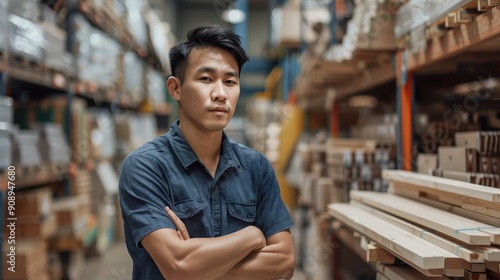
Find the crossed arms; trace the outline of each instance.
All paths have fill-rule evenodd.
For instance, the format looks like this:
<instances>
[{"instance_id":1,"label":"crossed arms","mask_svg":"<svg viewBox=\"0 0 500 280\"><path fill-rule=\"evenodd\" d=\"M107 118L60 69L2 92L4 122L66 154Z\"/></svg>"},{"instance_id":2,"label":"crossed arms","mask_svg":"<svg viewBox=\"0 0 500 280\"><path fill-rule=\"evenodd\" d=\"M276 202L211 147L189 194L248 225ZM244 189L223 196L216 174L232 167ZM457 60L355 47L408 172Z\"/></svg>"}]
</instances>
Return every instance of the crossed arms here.
<instances>
[{"instance_id":1,"label":"crossed arms","mask_svg":"<svg viewBox=\"0 0 500 280\"><path fill-rule=\"evenodd\" d=\"M178 230L163 228L150 233L141 240L143 246L151 256L165 278L169 280L185 279L183 280L197 279L212 280L239 279L243 280L258 279L290 279L293 274L295 262L295 254L291 235L289 230L279 232L266 239L258 227L250 226L228 235L212 238L190 238L185 226L171 209L166 208L167 213L170 217Z\"/></svg>"}]
</instances>

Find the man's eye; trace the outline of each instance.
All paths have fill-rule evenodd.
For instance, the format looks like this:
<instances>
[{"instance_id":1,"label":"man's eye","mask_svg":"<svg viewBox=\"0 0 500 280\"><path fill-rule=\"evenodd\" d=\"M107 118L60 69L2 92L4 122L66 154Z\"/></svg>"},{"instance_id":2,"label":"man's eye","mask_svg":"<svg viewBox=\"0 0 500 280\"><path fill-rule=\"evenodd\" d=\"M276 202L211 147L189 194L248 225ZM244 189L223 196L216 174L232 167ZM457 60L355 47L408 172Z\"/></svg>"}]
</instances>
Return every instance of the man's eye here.
<instances>
[{"instance_id":1,"label":"man's eye","mask_svg":"<svg viewBox=\"0 0 500 280\"><path fill-rule=\"evenodd\" d=\"M225 82L231 84L236 85L237 83L237 82L233 80L228 80Z\"/></svg>"},{"instance_id":2,"label":"man's eye","mask_svg":"<svg viewBox=\"0 0 500 280\"><path fill-rule=\"evenodd\" d=\"M210 81L212 80L208 77L201 77L200 80L203 81Z\"/></svg>"}]
</instances>

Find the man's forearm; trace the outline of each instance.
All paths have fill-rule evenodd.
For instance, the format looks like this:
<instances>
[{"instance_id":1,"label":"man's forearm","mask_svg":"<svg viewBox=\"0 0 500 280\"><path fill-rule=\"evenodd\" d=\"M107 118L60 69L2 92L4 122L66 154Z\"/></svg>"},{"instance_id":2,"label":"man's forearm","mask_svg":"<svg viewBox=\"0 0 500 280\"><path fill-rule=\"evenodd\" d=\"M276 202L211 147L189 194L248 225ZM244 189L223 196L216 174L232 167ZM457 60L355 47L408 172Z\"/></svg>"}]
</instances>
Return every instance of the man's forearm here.
<instances>
[{"instance_id":1,"label":"man's forearm","mask_svg":"<svg viewBox=\"0 0 500 280\"><path fill-rule=\"evenodd\" d=\"M157 238L145 240L144 246L153 258L165 278L172 280L181 279L185 280L190 279L216 279L223 275L244 258L251 252L265 245L265 239L257 237L260 232L256 227L249 227L225 236L214 238L193 238L186 240L179 239L174 231L166 229L164 233ZM172 240L174 236L177 240L168 244L163 244L162 240Z\"/></svg>"},{"instance_id":2,"label":"man's forearm","mask_svg":"<svg viewBox=\"0 0 500 280\"><path fill-rule=\"evenodd\" d=\"M219 279L220 280L252 280L281 279L290 279L293 275L295 263L295 255L293 247L284 247L288 245L284 243L278 243L269 245L261 249L252 252Z\"/></svg>"}]
</instances>

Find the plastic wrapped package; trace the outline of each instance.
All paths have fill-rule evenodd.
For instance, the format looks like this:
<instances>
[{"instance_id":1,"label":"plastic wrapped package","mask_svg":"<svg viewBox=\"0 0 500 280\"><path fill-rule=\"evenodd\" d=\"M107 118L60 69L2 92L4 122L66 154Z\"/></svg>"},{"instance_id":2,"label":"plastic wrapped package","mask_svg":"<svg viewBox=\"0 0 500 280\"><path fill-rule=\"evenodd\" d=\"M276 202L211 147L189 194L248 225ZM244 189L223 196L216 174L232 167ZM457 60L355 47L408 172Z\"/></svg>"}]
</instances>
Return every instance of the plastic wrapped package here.
<instances>
[{"instance_id":1,"label":"plastic wrapped package","mask_svg":"<svg viewBox=\"0 0 500 280\"><path fill-rule=\"evenodd\" d=\"M110 159L114 157L116 153L117 147L116 139L115 124L112 116L110 112L104 109L97 108L93 108L88 110L93 119L93 127L91 131L91 141L92 149L95 153L93 155L95 159Z\"/></svg>"},{"instance_id":2,"label":"plastic wrapped package","mask_svg":"<svg viewBox=\"0 0 500 280\"><path fill-rule=\"evenodd\" d=\"M40 10L41 4L39 0L9 0L8 10L8 14L13 14L19 16L28 20L32 22L37 22L40 17Z\"/></svg>"},{"instance_id":3,"label":"plastic wrapped package","mask_svg":"<svg viewBox=\"0 0 500 280\"><path fill-rule=\"evenodd\" d=\"M93 27L84 17L79 15L75 18L76 30L77 51L76 55L78 76L81 81L87 81L96 83L103 86L111 86L114 84L117 74L117 68L118 58L120 51L120 45L118 43L103 32Z\"/></svg>"},{"instance_id":4,"label":"plastic wrapped package","mask_svg":"<svg viewBox=\"0 0 500 280\"><path fill-rule=\"evenodd\" d=\"M125 0L126 7L127 11L127 19L128 27L134 39L137 44L142 46L147 44L147 38L148 38L146 21L143 15L143 9L145 5L144 0Z\"/></svg>"},{"instance_id":5,"label":"plastic wrapped package","mask_svg":"<svg viewBox=\"0 0 500 280\"><path fill-rule=\"evenodd\" d=\"M116 17L116 18L120 18L124 16L126 12L126 6L124 0L107 0L112 4L113 12Z\"/></svg>"},{"instance_id":6,"label":"plastic wrapped package","mask_svg":"<svg viewBox=\"0 0 500 280\"><path fill-rule=\"evenodd\" d=\"M396 15L395 34L396 38L400 38L408 34L413 30L425 24L429 20L429 16L426 12L425 7L428 0L412 0L401 6Z\"/></svg>"},{"instance_id":7,"label":"plastic wrapped package","mask_svg":"<svg viewBox=\"0 0 500 280\"><path fill-rule=\"evenodd\" d=\"M75 74L75 69L72 65L72 55L66 51L66 33L53 25L44 23L41 27L43 28L45 37L46 45L45 62L48 67L54 69L62 71L69 74Z\"/></svg>"},{"instance_id":8,"label":"plastic wrapped package","mask_svg":"<svg viewBox=\"0 0 500 280\"><path fill-rule=\"evenodd\" d=\"M134 149L151 140L156 137L156 119L153 115L149 114L145 114L143 115L132 115L130 119L131 125L131 138L130 138L132 146Z\"/></svg>"},{"instance_id":9,"label":"plastic wrapped package","mask_svg":"<svg viewBox=\"0 0 500 280\"><path fill-rule=\"evenodd\" d=\"M38 130L31 129L29 130L21 130L14 126L12 130L12 164L16 166L33 166L40 165L42 161L41 160L40 151L38 146L40 137L40 134Z\"/></svg>"},{"instance_id":10,"label":"plastic wrapped package","mask_svg":"<svg viewBox=\"0 0 500 280\"><path fill-rule=\"evenodd\" d=\"M43 29L37 24L27 19L21 17L11 13L8 17L9 19L9 49L16 55L31 59L38 62L42 61L44 57L45 47L46 44Z\"/></svg>"},{"instance_id":11,"label":"plastic wrapped package","mask_svg":"<svg viewBox=\"0 0 500 280\"><path fill-rule=\"evenodd\" d=\"M168 54L170 39L168 35L170 31L170 24L161 21L155 11L151 9L149 9L146 14L146 18L149 28L149 39L152 45L153 49L160 61L163 69L170 69Z\"/></svg>"},{"instance_id":12,"label":"plastic wrapped package","mask_svg":"<svg viewBox=\"0 0 500 280\"><path fill-rule=\"evenodd\" d=\"M70 162L71 150L67 141L61 125L54 123L39 123L34 126L39 132L40 138L38 144L42 161L48 163L56 163L69 164Z\"/></svg>"},{"instance_id":13,"label":"plastic wrapped package","mask_svg":"<svg viewBox=\"0 0 500 280\"><path fill-rule=\"evenodd\" d=\"M472 1L468 0L427 0L425 6L425 14L428 15L427 22L428 25L432 24L440 19L445 17L448 13L454 11Z\"/></svg>"},{"instance_id":14,"label":"plastic wrapped package","mask_svg":"<svg viewBox=\"0 0 500 280\"><path fill-rule=\"evenodd\" d=\"M0 51L6 50L8 45L7 43L8 41L8 15L7 11L8 1L6 0L0 0Z\"/></svg>"},{"instance_id":15,"label":"plastic wrapped package","mask_svg":"<svg viewBox=\"0 0 500 280\"><path fill-rule=\"evenodd\" d=\"M166 102L166 86L165 84L166 80L164 76L158 71L148 66L147 71L147 76L148 94L149 98L156 104L160 104Z\"/></svg>"},{"instance_id":16,"label":"plastic wrapped package","mask_svg":"<svg viewBox=\"0 0 500 280\"><path fill-rule=\"evenodd\" d=\"M134 101L139 101L143 99L145 94L144 83L143 84L144 78L145 64L143 60L137 56L134 52L128 51L124 56L124 65L125 87L126 91L129 93Z\"/></svg>"}]
</instances>

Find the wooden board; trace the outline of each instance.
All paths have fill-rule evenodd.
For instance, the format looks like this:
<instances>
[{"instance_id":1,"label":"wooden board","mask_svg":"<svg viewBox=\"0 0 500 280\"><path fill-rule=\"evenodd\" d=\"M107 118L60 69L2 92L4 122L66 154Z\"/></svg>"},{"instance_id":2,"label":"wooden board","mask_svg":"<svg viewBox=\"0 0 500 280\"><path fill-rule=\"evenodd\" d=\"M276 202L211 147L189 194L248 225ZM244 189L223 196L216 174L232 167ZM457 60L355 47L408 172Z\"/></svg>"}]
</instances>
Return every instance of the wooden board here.
<instances>
[{"instance_id":1,"label":"wooden board","mask_svg":"<svg viewBox=\"0 0 500 280\"><path fill-rule=\"evenodd\" d=\"M429 189L433 189L471 198L473 198L490 202L500 203L500 189L497 189L458 181L449 179L443 178L401 170L383 170L383 178L392 181L403 182L401 183L416 185Z\"/></svg>"},{"instance_id":2,"label":"wooden board","mask_svg":"<svg viewBox=\"0 0 500 280\"><path fill-rule=\"evenodd\" d=\"M482 252L464 247L463 245L452 242L420 227L414 225L396 217L354 200L350 203L375 215L396 226L441 248L461 258L469 263L466 269L471 269L473 263L484 263L484 255Z\"/></svg>"},{"instance_id":3,"label":"wooden board","mask_svg":"<svg viewBox=\"0 0 500 280\"><path fill-rule=\"evenodd\" d=\"M490 225L482 223L425 205L418 202L388 193L363 192L357 191L351 191L350 195L351 199L354 199L420 225L440 232L454 239L460 240L468 244L477 245L491 245L492 236L482 231L488 229L495 228Z\"/></svg>"},{"instance_id":4,"label":"wooden board","mask_svg":"<svg viewBox=\"0 0 500 280\"><path fill-rule=\"evenodd\" d=\"M426 279L441 280L448 280L449 278L445 276L431 277L427 277L409 266L390 265L378 264L377 266L377 270L384 275L389 279L394 280L422 280Z\"/></svg>"},{"instance_id":5,"label":"wooden board","mask_svg":"<svg viewBox=\"0 0 500 280\"><path fill-rule=\"evenodd\" d=\"M446 203L439 200L439 196L429 196L426 192L422 192L417 190L409 189L405 187L399 188L392 184L391 191L392 193L409 198L442 210L446 211L465 217L484 223L489 224L500 227L500 218L487 215L462 208L458 206ZM445 193L442 194L445 195Z\"/></svg>"},{"instance_id":6,"label":"wooden board","mask_svg":"<svg viewBox=\"0 0 500 280\"><path fill-rule=\"evenodd\" d=\"M377 243L396 256L403 258L422 269L445 269L445 259L447 260L447 264L455 268L462 263L460 259L454 255L397 227L357 207L347 204L329 204L329 212L331 216L337 219L356 231L366 236Z\"/></svg>"},{"instance_id":7,"label":"wooden board","mask_svg":"<svg viewBox=\"0 0 500 280\"><path fill-rule=\"evenodd\" d=\"M383 248L375 244L367 244L366 251L366 262L371 263L379 263L390 264L394 264L396 259L394 255L390 253Z\"/></svg>"}]
</instances>

